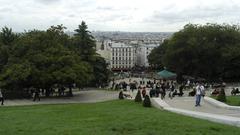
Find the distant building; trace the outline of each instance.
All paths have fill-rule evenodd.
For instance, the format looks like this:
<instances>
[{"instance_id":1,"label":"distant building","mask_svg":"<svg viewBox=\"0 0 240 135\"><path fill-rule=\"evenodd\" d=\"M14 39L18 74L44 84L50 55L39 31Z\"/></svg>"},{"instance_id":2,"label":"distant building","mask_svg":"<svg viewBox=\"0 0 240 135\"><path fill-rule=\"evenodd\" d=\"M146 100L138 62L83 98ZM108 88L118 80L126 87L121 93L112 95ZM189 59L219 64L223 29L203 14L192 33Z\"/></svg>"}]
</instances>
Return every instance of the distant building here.
<instances>
[{"instance_id":1,"label":"distant building","mask_svg":"<svg viewBox=\"0 0 240 135\"><path fill-rule=\"evenodd\" d=\"M144 45L139 45L139 47L137 49L137 54L136 52L137 60L136 65L143 67L149 67L149 63L147 57L151 52L153 49L159 46L159 44L147 44L149 45L142 44Z\"/></svg>"},{"instance_id":2,"label":"distant building","mask_svg":"<svg viewBox=\"0 0 240 135\"><path fill-rule=\"evenodd\" d=\"M137 42L135 41L127 43L119 42L114 42L110 40L107 40L103 41L98 41L97 44L97 53L101 55L106 61L109 65L109 69L116 71L122 71L131 70L134 66L149 67L149 65L147 57L155 47L159 46L159 44L147 44L141 41Z\"/></svg>"},{"instance_id":3,"label":"distant building","mask_svg":"<svg viewBox=\"0 0 240 135\"><path fill-rule=\"evenodd\" d=\"M111 69L114 70L129 70L133 67L135 66L136 62L136 48L134 46L128 45L124 43L112 43L111 48L111 55L112 53L111 60Z\"/></svg>"}]
</instances>

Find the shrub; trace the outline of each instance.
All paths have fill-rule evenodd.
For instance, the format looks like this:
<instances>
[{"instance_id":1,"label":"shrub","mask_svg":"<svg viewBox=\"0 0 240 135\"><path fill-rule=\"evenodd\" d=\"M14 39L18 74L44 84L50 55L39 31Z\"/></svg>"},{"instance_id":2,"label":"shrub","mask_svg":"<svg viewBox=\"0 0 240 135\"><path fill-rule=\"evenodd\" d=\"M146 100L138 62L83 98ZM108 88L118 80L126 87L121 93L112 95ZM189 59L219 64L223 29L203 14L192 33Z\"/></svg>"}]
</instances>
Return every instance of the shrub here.
<instances>
[{"instance_id":1,"label":"shrub","mask_svg":"<svg viewBox=\"0 0 240 135\"><path fill-rule=\"evenodd\" d=\"M148 95L146 95L143 102L143 106L146 107L151 107L151 103L150 98Z\"/></svg>"},{"instance_id":2,"label":"shrub","mask_svg":"<svg viewBox=\"0 0 240 135\"><path fill-rule=\"evenodd\" d=\"M216 99L219 101L224 102L226 102L226 99L225 90L222 88Z\"/></svg>"},{"instance_id":3,"label":"shrub","mask_svg":"<svg viewBox=\"0 0 240 135\"><path fill-rule=\"evenodd\" d=\"M142 99L140 90L139 89L135 98L135 102L142 102Z\"/></svg>"},{"instance_id":4,"label":"shrub","mask_svg":"<svg viewBox=\"0 0 240 135\"><path fill-rule=\"evenodd\" d=\"M121 90L119 93L119 99L124 99L123 92Z\"/></svg>"}]
</instances>

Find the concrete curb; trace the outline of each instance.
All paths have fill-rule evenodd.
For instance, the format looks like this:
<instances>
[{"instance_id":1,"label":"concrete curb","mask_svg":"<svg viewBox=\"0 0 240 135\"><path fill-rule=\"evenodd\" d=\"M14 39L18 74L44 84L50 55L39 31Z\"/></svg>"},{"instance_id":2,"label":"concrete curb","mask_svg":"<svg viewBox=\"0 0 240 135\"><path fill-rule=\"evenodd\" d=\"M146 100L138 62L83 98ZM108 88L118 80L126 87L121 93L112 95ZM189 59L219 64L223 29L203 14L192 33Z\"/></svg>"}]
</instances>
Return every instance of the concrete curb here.
<instances>
[{"instance_id":1,"label":"concrete curb","mask_svg":"<svg viewBox=\"0 0 240 135\"><path fill-rule=\"evenodd\" d=\"M240 111L240 107L238 106L231 106L224 103L216 100L212 98L208 97L204 97L204 100L211 104L211 105L215 105L214 106L226 109L231 110L235 110Z\"/></svg>"},{"instance_id":2,"label":"concrete curb","mask_svg":"<svg viewBox=\"0 0 240 135\"><path fill-rule=\"evenodd\" d=\"M229 116L220 115L216 114L207 113L192 111L181 109L179 109L171 107L164 101L159 98L153 98L152 101L152 105L157 108L159 108L172 112L180 114L197 118L208 120L214 122L216 122L230 125L240 127L240 118L233 117Z\"/></svg>"}]
</instances>

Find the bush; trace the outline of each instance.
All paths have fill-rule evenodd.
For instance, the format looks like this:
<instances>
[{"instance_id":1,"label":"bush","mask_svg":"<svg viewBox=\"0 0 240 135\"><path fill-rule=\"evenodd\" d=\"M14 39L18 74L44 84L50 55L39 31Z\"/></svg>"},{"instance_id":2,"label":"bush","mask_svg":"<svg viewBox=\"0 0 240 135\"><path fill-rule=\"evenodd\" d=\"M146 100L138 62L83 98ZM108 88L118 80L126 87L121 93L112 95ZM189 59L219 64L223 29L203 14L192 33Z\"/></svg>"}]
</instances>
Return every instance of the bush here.
<instances>
[{"instance_id":1,"label":"bush","mask_svg":"<svg viewBox=\"0 0 240 135\"><path fill-rule=\"evenodd\" d=\"M148 95L146 95L143 102L143 106L146 107L151 107L151 103L150 98Z\"/></svg>"},{"instance_id":2,"label":"bush","mask_svg":"<svg viewBox=\"0 0 240 135\"><path fill-rule=\"evenodd\" d=\"M142 99L140 90L139 89L135 98L135 102L142 102Z\"/></svg>"},{"instance_id":3,"label":"bush","mask_svg":"<svg viewBox=\"0 0 240 135\"><path fill-rule=\"evenodd\" d=\"M121 90L119 93L119 99L124 99L123 92Z\"/></svg>"},{"instance_id":4,"label":"bush","mask_svg":"<svg viewBox=\"0 0 240 135\"><path fill-rule=\"evenodd\" d=\"M225 90L222 88L219 94L216 99L219 101L224 102L226 102L226 99Z\"/></svg>"}]
</instances>

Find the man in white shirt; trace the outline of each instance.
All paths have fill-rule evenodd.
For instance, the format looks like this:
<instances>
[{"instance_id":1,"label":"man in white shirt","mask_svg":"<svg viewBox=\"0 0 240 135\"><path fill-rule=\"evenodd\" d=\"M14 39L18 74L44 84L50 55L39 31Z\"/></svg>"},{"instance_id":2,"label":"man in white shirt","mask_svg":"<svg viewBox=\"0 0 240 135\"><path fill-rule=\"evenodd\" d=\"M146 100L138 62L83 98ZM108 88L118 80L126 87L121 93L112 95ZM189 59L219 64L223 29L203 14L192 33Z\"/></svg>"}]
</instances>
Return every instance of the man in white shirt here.
<instances>
[{"instance_id":1,"label":"man in white shirt","mask_svg":"<svg viewBox=\"0 0 240 135\"><path fill-rule=\"evenodd\" d=\"M202 83L200 86L201 92L201 96L203 96L204 98L205 94L205 89Z\"/></svg>"},{"instance_id":2,"label":"man in white shirt","mask_svg":"<svg viewBox=\"0 0 240 135\"><path fill-rule=\"evenodd\" d=\"M195 106L198 107L196 106L200 106L201 99L202 91L201 85L198 83L196 87L196 102Z\"/></svg>"}]
</instances>

